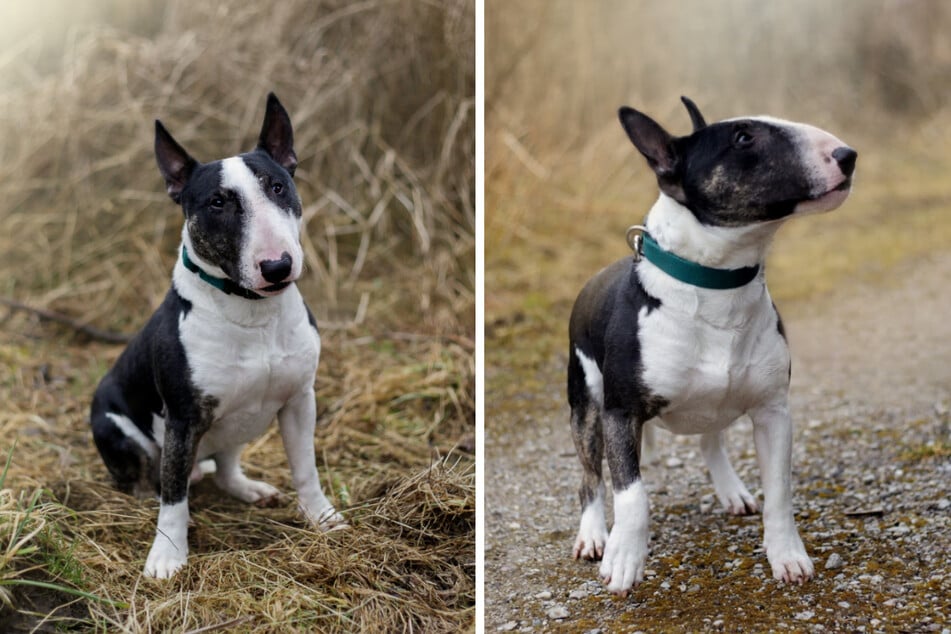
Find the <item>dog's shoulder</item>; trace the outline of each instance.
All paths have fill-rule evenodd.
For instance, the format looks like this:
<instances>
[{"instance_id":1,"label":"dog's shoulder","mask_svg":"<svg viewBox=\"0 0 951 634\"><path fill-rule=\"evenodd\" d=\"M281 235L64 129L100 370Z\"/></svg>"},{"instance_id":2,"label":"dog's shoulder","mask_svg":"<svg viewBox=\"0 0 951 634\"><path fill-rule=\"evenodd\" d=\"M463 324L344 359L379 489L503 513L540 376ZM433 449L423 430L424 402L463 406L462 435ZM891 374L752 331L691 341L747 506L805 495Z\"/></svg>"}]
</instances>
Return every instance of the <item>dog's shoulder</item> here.
<instances>
[{"instance_id":1,"label":"dog's shoulder","mask_svg":"<svg viewBox=\"0 0 951 634\"><path fill-rule=\"evenodd\" d=\"M596 359L602 356L605 337L609 336L609 331L617 330L619 319L624 322L623 331L636 329L636 317L643 307L649 312L659 307L661 302L646 291L639 277L637 260L626 256L601 270L585 285L574 304L569 325L569 334L573 346L579 346L591 352Z\"/></svg>"}]
</instances>

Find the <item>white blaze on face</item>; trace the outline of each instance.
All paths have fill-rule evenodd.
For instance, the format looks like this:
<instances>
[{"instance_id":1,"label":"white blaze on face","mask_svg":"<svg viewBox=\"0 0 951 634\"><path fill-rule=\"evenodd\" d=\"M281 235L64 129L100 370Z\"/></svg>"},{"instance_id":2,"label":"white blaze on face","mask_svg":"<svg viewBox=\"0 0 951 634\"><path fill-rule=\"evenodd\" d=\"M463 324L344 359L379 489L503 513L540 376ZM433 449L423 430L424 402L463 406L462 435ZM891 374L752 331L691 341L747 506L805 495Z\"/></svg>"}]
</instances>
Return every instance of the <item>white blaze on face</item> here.
<instances>
[{"instance_id":1,"label":"white blaze on face","mask_svg":"<svg viewBox=\"0 0 951 634\"><path fill-rule=\"evenodd\" d=\"M222 160L221 174L222 186L234 192L240 197L243 210L246 215L240 256L238 266L242 286L252 289L262 289L273 284L262 277L260 266L261 261L280 260L285 252L292 258L292 268L288 281L295 281L302 272L303 254L299 238L301 221L291 211L282 209L269 199L260 182L240 156Z\"/></svg>"},{"instance_id":2,"label":"white blaze on face","mask_svg":"<svg viewBox=\"0 0 951 634\"><path fill-rule=\"evenodd\" d=\"M750 118L788 129L794 137L800 154L799 159L802 168L805 172L812 187L811 195L814 199L801 202L796 206L795 213L800 214L828 211L836 208L842 204L850 193L850 188L837 190L848 178L842 171L838 161L832 156L835 150L849 146L833 135L817 127L766 116L759 116Z\"/></svg>"}]
</instances>

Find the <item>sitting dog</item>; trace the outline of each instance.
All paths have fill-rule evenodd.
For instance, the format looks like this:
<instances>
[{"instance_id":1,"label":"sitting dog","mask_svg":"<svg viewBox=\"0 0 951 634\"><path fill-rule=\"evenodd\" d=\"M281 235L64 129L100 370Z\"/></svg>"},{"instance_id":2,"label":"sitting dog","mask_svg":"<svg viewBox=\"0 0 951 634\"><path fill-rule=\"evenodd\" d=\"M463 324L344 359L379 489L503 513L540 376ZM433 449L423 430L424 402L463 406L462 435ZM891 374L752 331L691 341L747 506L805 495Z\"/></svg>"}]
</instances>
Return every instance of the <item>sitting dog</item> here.
<instances>
[{"instance_id":1,"label":"sitting dog","mask_svg":"<svg viewBox=\"0 0 951 634\"><path fill-rule=\"evenodd\" d=\"M742 415L751 417L763 488L764 545L774 578L799 584L813 576L813 566L795 526L791 497L791 421L787 402L790 377L790 357L782 322L766 288L763 261L774 234L787 218L838 208L849 195L857 153L837 138L815 127L767 117L736 118L708 125L695 104L683 97L694 128L690 136L674 137L644 113L625 107L619 113L621 124L656 176L661 192L635 242L636 254L601 270L581 291L570 314L567 389L573 438L583 469L580 528L574 547L574 558L601 560L600 575L610 591L623 594L642 579L647 554L649 504L640 472L641 436L648 421L677 434L701 434L701 450L719 500L731 514L756 513L757 503L736 474L721 443L723 430ZM614 525L609 535L605 521L602 459L606 452L614 493Z\"/></svg>"},{"instance_id":2,"label":"sitting dog","mask_svg":"<svg viewBox=\"0 0 951 634\"><path fill-rule=\"evenodd\" d=\"M276 415L302 511L311 524L324 530L342 524L342 519L322 491L315 463L314 436L316 416L314 381L321 346L316 323L295 284L302 271L303 253L300 243L301 202L292 179L297 164L290 118L274 94L270 94L257 148L245 154L207 163L198 163L172 137L158 120L155 125L155 156L170 197L183 208L185 218L179 255L167 296L142 330L135 336L96 389L91 408L91 426L96 445L117 486L123 491L161 495L157 533L145 564L145 576L170 578L187 561L188 484L202 476L198 462L213 458L217 486L248 503L267 504L280 494L272 485L245 477L238 462L244 445L263 434Z\"/></svg>"}]
</instances>

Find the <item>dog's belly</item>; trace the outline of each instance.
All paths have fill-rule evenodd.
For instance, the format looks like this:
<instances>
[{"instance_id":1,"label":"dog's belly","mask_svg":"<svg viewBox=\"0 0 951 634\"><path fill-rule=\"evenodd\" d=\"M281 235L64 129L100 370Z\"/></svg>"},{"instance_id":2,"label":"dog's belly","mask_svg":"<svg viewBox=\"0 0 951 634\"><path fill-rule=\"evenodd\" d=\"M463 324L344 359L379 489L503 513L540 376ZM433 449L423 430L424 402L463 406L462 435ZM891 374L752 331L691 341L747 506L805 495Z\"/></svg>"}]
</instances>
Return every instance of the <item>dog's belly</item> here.
<instances>
[{"instance_id":1,"label":"dog's belly","mask_svg":"<svg viewBox=\"0 0 951 634\"><path fill-rule=\"evenodd\" d=\"M676 434L698 434L722 430L758 404L785 394L788 389L789 356L785 341L779 333L775 312L769 309L743 323L741 327L720 327L698 318L686 318L682 315L665 313L661 308L643 319L640 335L644 383L653 394L663 397L669 403L654 422Z\"/></svg>"}]
</instances>

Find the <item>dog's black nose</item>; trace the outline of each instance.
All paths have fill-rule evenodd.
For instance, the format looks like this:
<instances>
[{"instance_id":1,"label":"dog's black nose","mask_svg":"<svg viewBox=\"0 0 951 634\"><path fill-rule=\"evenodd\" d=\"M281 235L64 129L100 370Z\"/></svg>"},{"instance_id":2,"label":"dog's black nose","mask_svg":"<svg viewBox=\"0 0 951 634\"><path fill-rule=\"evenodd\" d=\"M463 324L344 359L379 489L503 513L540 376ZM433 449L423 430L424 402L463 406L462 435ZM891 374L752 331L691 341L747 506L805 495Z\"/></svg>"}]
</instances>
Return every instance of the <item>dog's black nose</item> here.
<instances>
[{"instance_id":1,"label":"dog's black nose","mask_svg":"<svg viewBox=\"0 0 951 634\"><path fill-rule=\"evenodd\" d=\"M290 275L292 268L292 259L289 253L283 252L279 260L262 260L259 264L262 275L267 282L276 283L283 281Z\"/></svg>"},{"instance_id":2,"label":"dog's black nose","mask_svg":"<svg viewBox=\"0 0 951 634\"><path fill-rule=\"evenodd\" d=\"M842 172L845 176L851 176L854 171L857 157L857 152L851 148L846 146L835 149L832 153L832 156L839 165Z\"/></svg>"}]
</instances>

